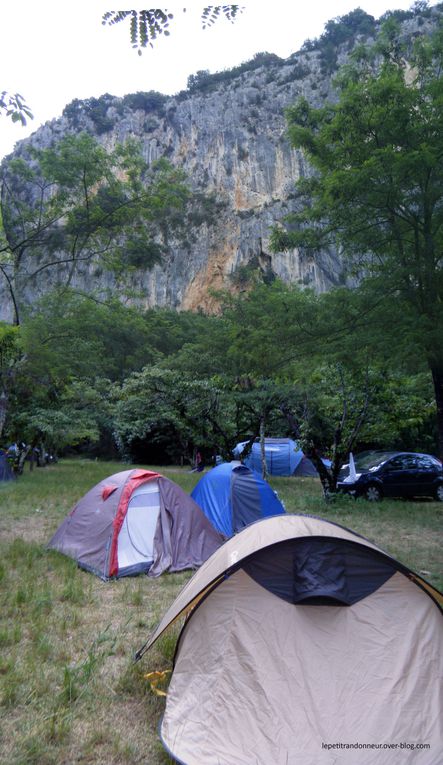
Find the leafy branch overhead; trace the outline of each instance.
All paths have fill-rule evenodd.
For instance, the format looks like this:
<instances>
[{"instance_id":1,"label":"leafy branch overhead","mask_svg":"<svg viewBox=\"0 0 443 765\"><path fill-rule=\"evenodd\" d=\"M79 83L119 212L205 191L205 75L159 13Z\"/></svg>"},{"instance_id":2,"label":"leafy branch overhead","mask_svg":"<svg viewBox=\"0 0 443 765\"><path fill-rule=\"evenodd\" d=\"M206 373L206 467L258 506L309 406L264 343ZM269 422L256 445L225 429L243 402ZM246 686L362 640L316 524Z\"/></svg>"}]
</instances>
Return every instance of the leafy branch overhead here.
<instances>
[{"instance_id":1,"label":"leafy branch overhead","mask_svg":"<svg viewBox=\"0 0 443 765\"><path fill-rule=\"evenodd\" d=\"M174 15L166 9L153 8L146 10L108 11L102 15L102 24L112 26L129 18L130 24L130 36L132 47L137 50L138 55L142 55L142 49L148 46L153 47L153 43L160 35L169 36L169 23L174 19ZM201 16L201 22L203 30L213 25L221 16L233 23L237 15L244 9L238 5L222 5L220 6L207 6L202 9ZM187 12L185 7L182 12Z\"/></svg>"},{"instance_id":2,"label":"leafy branch overhead","mask_svg":"<svg viewBox=\"0 0 443 765\"><path fill-rule=\"evenodd\" d=\"M33 115L30 109L26 104L24 98L18 93L10 94L6 91L2 91L0 94L0 114L3 112L8 117L10 117L13 122L20 122L24 127L27 123L27 118L33 119Z\"/></svg>"}]
</instances>

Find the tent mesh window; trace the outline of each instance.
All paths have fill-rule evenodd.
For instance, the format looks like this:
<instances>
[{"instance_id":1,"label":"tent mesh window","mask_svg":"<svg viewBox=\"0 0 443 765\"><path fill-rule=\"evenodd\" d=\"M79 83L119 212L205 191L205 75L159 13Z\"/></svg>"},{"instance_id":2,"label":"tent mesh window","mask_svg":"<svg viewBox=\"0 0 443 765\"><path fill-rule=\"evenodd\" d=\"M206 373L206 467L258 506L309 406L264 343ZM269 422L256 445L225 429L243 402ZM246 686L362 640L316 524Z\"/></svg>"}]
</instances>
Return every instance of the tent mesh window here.
<instances>
[{"instance_id":1,"label":"tent mesh window","mask_svg":"<svg viewBox=\"0 0 443 765\"><path fill-rule=\"evenodd\" d=\"M324 538L306 538L282 542L262 550L241 565L244 571L258 583L279 597L293 604L308 605L351 605L364 598L382 586L397 570L395 564L372 550L349 541Z\"/></svg>"}]
</instances>

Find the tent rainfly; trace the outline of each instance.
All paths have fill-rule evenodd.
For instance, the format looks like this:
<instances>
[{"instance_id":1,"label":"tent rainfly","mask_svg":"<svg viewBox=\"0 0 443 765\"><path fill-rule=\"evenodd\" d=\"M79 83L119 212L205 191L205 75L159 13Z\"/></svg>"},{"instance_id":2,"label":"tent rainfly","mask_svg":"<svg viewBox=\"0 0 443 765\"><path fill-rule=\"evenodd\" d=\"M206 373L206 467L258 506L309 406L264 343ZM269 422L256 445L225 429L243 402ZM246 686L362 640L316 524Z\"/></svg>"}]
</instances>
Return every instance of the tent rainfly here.
<instances>
[{"instance_id":1,"label":"tent rainfly","mask_svg":"<svg viewBox=\"0 0 443 765\"><path fill-rule=\"evenodd\" d=\"M179 615L188 614L178 641L160 734L165 748L181 765L338 765L440 765L442 749L442 594L418 575L362 537L342 527L316 517L285 515L260 520L225 542L189 580L137 657L141 656Z\"/></svg>"},{"instance_id":2,"label":"tent rainfly","mask_svg":"<svg viewBox=\"0 0 443 765\"><path fill-rule=\"evenodd\" d=\"M306 477L317 477L318 473L314 465L310 459L306 457L296 442L289 438L266 438L264 445L267 471L271 475ZM247 457L242 461L248 467L253 470L261 472L261 444L257 441L252 444L252 448ZM237 444L232 453L239 459L248 441ZM331 464L328 460L323 460L327 466Z\"/></svg>"},{"instance_id":3,"label":"tent rainfly","mask_svg":"<svg viewBox=\"0 0 443 765\"><path fill-rule=\"evenodd\" d=\"M230 537L246 526L264 517L285 513L285 508L272 488L259 474L237 461L224 463L210 470L201 478L192 491L191 496L200 507L216 529L226 537Z\"/></svg>"},{"instance_id":4,"label":"tent rainfly","mask_svg":"<svg viewBox=\"0 0 443 765\"><path fill-rule=\"evenodd\" d=\"M100 482L79 501L62 523L47 546L75 559L79 566L99 576L104 580L143 573L156 577L167 570L176 571L199 567L225 540L212 526L200 508L177 484L157 473L139 469L134 469L114 474Z\"/></svg>"}]
</instances>

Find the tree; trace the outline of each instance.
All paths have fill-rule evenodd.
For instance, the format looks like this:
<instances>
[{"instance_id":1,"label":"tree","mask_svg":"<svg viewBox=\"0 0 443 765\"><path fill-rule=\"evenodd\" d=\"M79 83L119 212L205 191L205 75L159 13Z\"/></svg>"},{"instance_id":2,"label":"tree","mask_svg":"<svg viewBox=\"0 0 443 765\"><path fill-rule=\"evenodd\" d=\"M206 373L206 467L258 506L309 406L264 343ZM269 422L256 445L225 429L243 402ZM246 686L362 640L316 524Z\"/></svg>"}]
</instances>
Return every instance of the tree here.
<instances>
[{"instance_id":1,"label":"tree","mask_svg":"<svg viewBox=\"0 0 443 765\"><path fill-rule=\"evenodd\" d=\"M232 459L232 451L238 442L250 439L250 445L259 436L262 423L272 425L272 418L286 398L281 386L270 380L235 379L227 375L215 374L197 378L191 373L186 374L174 368L174 359L169 358L163 363L148 367L127 377L117 394L118 402L115 408L115 429L122 454L134 456L137 451L155 443L177 459L184 456L191 461L196 446L209 457L219 454L228 460Z\"/></svg>"},{"instance_id":2,"label":"tree","mask_svg":"<svg viewBox=\"0 0 443 765\"><path fill-rule=\"evenodd\" d=\"M76 378L90 381L97 377L122 382L127 375L159 360L164 355L157 350L157 338L152 336L149 323L141 312L122 303L115 297L105 301L97 301L93 296L79 294L73 290L63 289L46 294L26 315L20 329L28 364L32 367L35 379L45 386L65 386L67 381Z\"/></svg>"},{"instance_id":3,"label":"tree","mask_svg":"<svg viewBox=\"0 0 443 765\"><path fill-rule=\"evenodd\" d=\"M137 343L143 346L139 352L139 367L151 359L148 330L143 334L144 320L133 309L125 308L117 300L105 306L63 290L63 293L45 297L19 327L4 325L3 344L0 340L0 375L4 420L4 437L9 442L25 443L32 447L38 446L42 455L48 450L58 452L66 447L97 443L102 437L107 444L111 443L112 419L111 411L113 379L119 379L123 365L137 365Z\"/></svg>"},{"instance_id":4,"label":"tree","mask_svg":"<svg viewBox=\"0 0 443 765\"><path fill-rule=\"evenodd\" d=\"M148 168L142 158L138 145L131 141L109 153L87 134L67 135L51 149L30 149L29 159L15 158L1 166L1 211L4 233L0 246L0 270L12 303L15 324L19 325L27 288L32 284L34 293L42 279L47 290L48 284L69 286L80 269L91 269L91 265L112 272L117 279L124 280L125 275L141 267L150 267L162 257L171 228L190 196L182 174L163 159Z\"/></svg>"},{"instance_id":5,"label":"tree","mask_svg":"<svg viewBox=\"0 0 443 765\"><path fill-rule=\"evenodd\" d=\"M408 341L430 371L434 385L440 455L443 456L443 236L443 33L440 28L429 41L419 40L410 56L407 64L391 19L374 50L360 49L351 65L344 69L337 81L338 102L313 109L304 98L288 111L289 132L293 146L304 149L314 173L298 183L299 210L286 222L291 229L279 227L273 233L273 250L297 246L313 253L326 245L338 248L372 299L373 311L395 312L397 324L385 327L385 336L390 342L392 355Z\"/></svg>"},{"instance_id":6,"label":"tree","mask_svg":"<svg viewBox=\"0 0 443 765\"><path fill-rule=\"evenodd\" d=\"M20 122L24 127L27 123L27 119L33 119L33 115L29 106L25 103L25 99L19 93L11 94L6 91L2 91L0 94L0 114L3 113L13 121L11 122Z\"/></svg>"},{"instance_id":7,"label":"tree","mask_svg":"<svg viewBox=\"0 0 443 765\"><path fill-rule=\"evenodd\" d=\"M204 315L163 309L152 309L146 312L124 304L116 297L106 300L98 300L91 294L83 295L72 289L63 288L45 295L25 312L23 323L18 327L0 323L0 436L4 424L4 438L10 441L40 443L58 451L67 446L81 446L97 454L115 456L113 393L133 373L160 363L167 365L169 356L204 333L212 320Z\"/></svg>"},{"instance_id":8,"label":"tree","mask_svg":"<svg viewBox=\"0 0 443 765\"><path fill-rule=\"evenodd\" d=\"M138 55L142 55L142 50L148 46L152 47L157 38L162 35L169 36L169 30L170 22L174 19L174 15L166 9L155 8L146 10L106 11L102 17L102 24L111 26L129 19L130 23L130 39L133 48L137 50ZM205 29L213 25L219 18L224 17L232 23L238 14L242 12L242 7L238 5L223 5L221 6L207 6L202 8L201 17L202 28ZM182 12L187 12L185 7Z\"/></svg>"},{"instance_id":9,"label":"tree","mask_svg":"<svg viewBox=\"0 0 443 765\"><path fill-rule=\"evenodd\" d=\"M183 347L175 357L168 359L168 365L194 377L214 374L231 380L231 389L243 393L243 408L248 410L249 422L241 440L258 438L261 422L266 428L266 435L293 435L319 470L326 497L334 493L340 468L351 450L371 448L411 448L411 443L425 451L436 448L429 415L430 388L423 379L423 365L408 356L408 345L397 342L404 354L397 353L394 359L385 340L386 316L375 311L373 295L360 290L336 289L321 295L295 285L287 286L276 280L271 285L259 284L238 296L225 296L222 315L195 341ZM331 469L324 467L322 456L332 460Z\"/></svg>"},{"instance_id":10,"label":"tree","mask_svg":"<svg viewBox=\"0 0 443 765\"><path fill-rule=\"evenodd\" d=\"M13 392L13 403L8 421L8 433L11 441L22 442L28 445L28 452L37 447L42 457L48 452L56 454L67 447L73 447L86 444L90 445L98 442L104 429L110 428L112 420L111 407L113 387L109 381L97 378L89 381L74 378L45 387L42 381L37 381L29 365L24 373L17 377L17 385Z\"/></svg>"},{"instance_id":11,"label":"tree","mask_svg":"<svg viewBox=\"0 0 443 765\"><path fill-rule=\"evenodd\" d=\"M299 384L299 398L294 408L287 404L282 408L292 432L303 451L312 461L318 472L326 501L330 499L337 493L337 485L340 469L361 438L368 420L374 412L374 400L379 380L377 370L346 365L331 361L319 365L308 374L305 383ZM331 465L327 466L323 461L324 456L329 458Z\"/></svg>"},{"instance_id":12,"label":"tree","mask_svg":"<svg viewBox=\"0 0 443 765\"><path fill-rule=\"evenodd\" d=\"M10 394L14 388L17 368L17 364L22 354L18 329L1 322L0 325L0 438L2 438L8 411Z\"/></svg>"},{"instance_id":13,"label":"tree","mask_svg":"<svg viewBox=\"0 0 443 765\"><path fill-rule=\"evenodd\" d=\"M121 387L115 412L115 431L122 455L134 452L134 448L146 442L160 446L176 460L182 456L191 461L195 446L204 446L208 454L221 453L228 458L235 441L236 407L229 391L223 388L217 380L192 378L168 369L153 366L129 376Z\"/></svg>"}]
</instances>

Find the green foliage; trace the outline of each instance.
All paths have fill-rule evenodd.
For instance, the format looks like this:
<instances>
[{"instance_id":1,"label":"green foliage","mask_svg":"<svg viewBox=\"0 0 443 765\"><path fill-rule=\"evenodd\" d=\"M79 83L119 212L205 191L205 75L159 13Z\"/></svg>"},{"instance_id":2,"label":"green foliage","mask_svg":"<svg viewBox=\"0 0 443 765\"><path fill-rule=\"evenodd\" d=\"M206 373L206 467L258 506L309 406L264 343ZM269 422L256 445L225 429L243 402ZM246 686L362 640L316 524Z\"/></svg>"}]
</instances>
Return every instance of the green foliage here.
<instances>
[{"instance_id":1,"label":"green foliage","mask_svg":"<svg viewBox=\"0 0 443 765\"><path fill-rule=\"evenodd\" d=\"M385 448L387 443L394 449L409 450L412 443L415 450L432 453L436 451L435 414L432 385L428 374L422 373L413 375L391 370L379 377L375 395L376 407L373 414L365 424L360 435L361 442L376 448Z\"/></svg>"},{"instance_id":2,"label":"green foliage","mask_svg":"<svg viewBox=\"0 0 443 765\"><path fill-rule=\"evenodd\" d=\"M339 101L315 110L303 99L288 111L289 131L293 146L304 150L316 173L298 185L298 210L288 220L290 230L275 229L272 248L300 247L312 253L320 246L328 245L340 251L362 284L361 289L379 314L389 317L382 343L395 355L404 353L407 346L417 354L419 364L427 364L433 378L437 405L440 448L443 452L443 359L441 348L443 329L443 236L442 217L443 203L442 165L443 37L439 28L428 41L418 40L410 59L411 73L406 77L403 50L391 23L387 22L373 50L359 50L352 65L344 69L337 81Z\"/></svg>"},{"instance_id":3,"label":"green foliage","mask_svg":"<svg viewBox=\"0 0 443 765\"><path fill-rule=\"evenodd\" d=\"M132 47L137 50L138 55L142 55L142 50L148 46L154 47L154 42L162 35L169 36L169 30L170 22L174 19L174 15L165 9L156 8L147 10L107 11L102 15L102 24L112 26L128 19L130 23L130 38ZM202 9L201 22L203 29L211 26L222 16L232 23L238 14L242 12L242 7L237 5L224 5L222 6L207 6ZM184 13L187 8L183 8Z\"/></svg>"},{"instance_id":4,"label":"green foliage","mask_svg":"<svg viewBox=\"0 0 443 765\"><path fill-rule=\"evenodd\" d=\"M209 84L211 76L209 70L198 70L195 74L189 75L187 82L187 87L191 92L197 90L204 90L207 85Z\"/></svg>"},{"instance_id":5,"label":"green foliage","mask_svg":"<svg viewBox=\"0 0 443 765\"><path fill-rule=\"evenodd\" d=\"M217 317L207 316L203 314L186 311L177 312L170 309L155 308L147 311L144 315L150 346L164 356L169 358L177 353L187 344L197 342L201 336L212 335L215 327L218 323Z\"/></svg>"},{"instance_id":6,"label":"green foliage","mask_svg":"<svg viewBox=\"0 0 443 765\"><path fill-rule=\"evenodd\" d=\"M242 264L237 267L230 276L231 283L235 287L243 289L249 287L260 279L261 271L258 257L254 255L246 264Z\"/></svg>"},{"instance_id":7,"label":"green foliage","mask_svg":"<svg viewBox=\"0 0 443 765\"><path fill-rule=\"evenodd\" d=\"M114 426L114 382L122 383L132 372L141 370L144 366L157 363L179 351L185 343L193 342L211 326L214 321L202 315L163 309L152 309L144 313L124 305L115 298L104 302L65 289L45 296L26 316L20 328L5 326L3 379L8 391L10 405L5 427L6 436L10 441L23 440L29 443L44 442L47 447L59 451L67 446L101 443L101 449L110 448Z\"/></svg>"},{"instance_id":8,"label":"green foliage","mask_svg":"<svg viewBox=\"0 0 443 765\"><path fill-rule=\"evenodd\" d=\"M4 322L0 322L0 375L4 374L8 368L12 366L17 358L20 354L19 333L19 328L8 324Z\"/></svg>"},{"instance_id":9,"label":"green foliage","mask_svg":"<svg viewBox=\"0 0 443 765\"><path fill-rule=\"evenodd\" d=\"M70 120L74 127L80 128L84 117L89 118L93 123L95 130L98 135L108 132L114 127L115 120L108 115L108 110L110 106L114 106L117 100L114 96L107 93L97 98L92 98L81 100L75 99L63 109L63 115Z\"/></svg>"},{"instance_id":10,"label":"green foliage","mask_svg":"<svg viewBox=\"0 0 443 765\"><path fill-rule=\"evenodd\" d=\"M183 453L190 461L195 444L204 444L209 451L217 450L218 440L222 439L225 450L229 453L232 443L228 434L232 425L230 413L232 404L220 386L208 379L195 380L169 370L152 367L128 377L121 389L115 411L115 431L123 453L130 451L132 442L148 439L151 444L158 444L164 448L168 442L172 457Z\"/></svg>"},{"instance_id":11,"label":"green foliage","mask_svg":"<svg viewBox=\"0 0 443 765\"><path fill-rule=\"evenodd\" d=\"M109 105L114 101L114 97L107 94L98 98L92 98L88 99L85 110L86 114L92 121L94 125L96 133L99 135L108 132L113 128L115 120L109 117L108 112Z\"/></svg>"},{"instance_id":12,"label":"green foliage","mask_svg":"<svg viewBox=\"0 0 443 765\"><path fill-rule=\"evenodd\" d=\"M307 448L345 460L350 448L393 447L434 451L431 422L432 410L428 377L410 374L415 367L407 356L391 359L383 339L383 315L374 323L368 296L342 289L320 295L275 281L272 285L259 283L237 297L226 295L220 317L153 309L143 315L114 301L104 304L65 291L43 301L21 326L21 346L28 361L17 370L7 425L8 437L38 442L59 450L68 445L102 442L116 443L122 456L144 461L159 458L168 461L191 460L194 447L204 448L207 459L220 452L228 458L235 443L257 437L261 421L265 422L267 435L295 435Z\"/></svg>"},{"instance_id":13,"label":"green foliage","mask_svg":"<svg viewBox=\"0 0 443 765\"><path fill-rule=\"evenodd\" d=\"M13 123L20 122L24 127L27 123L27 119L33 119L33 115L30 109L26 104L24 98L18 93L10 94L6 91L2 91L0 94L0 115L3 114L11 119Z\"/></svg>"},{"instance_id":14,"label":"green foliage","mask_svg":"<svg viewBox=\"0 0 443 765\"><path fill-rule=\"evenodd\" d=\"M102 18L103 25L107 24L111 26L115 24L124 21L128 16L130 19L130 32L131 44L133 48L137 49L138 54L141 55L142 49L148 46L153 47L153 42L161 35L169 36L168 26L174 15L160 9L149 9L151 10L131 11L109 11L104 14Z\"/></svg>"},{"instance_id":15,"label":"green foliage","mask_svg":"<svg viewBox=\"0 0 443 765\"><path fill-rule=\"evenodd\" d=\"M182 214L189 200L189 193L183 173L162 159L147 168L137 142L129 141L108 154L88 133L67 136L52 148L41 150L30 149L30 159L15 158L2 167L2 213L5 239L0 269L12 302L16 324L20 321L27 285L32 284L34 289L50 274L56 283L63 278L68 285L78 271L82 272L90 262L103 267L122 283L139 267L148 268L161 259L172 231L182 222Z\"/></svg>"},{"instance_id":16,"label":"green foliage","mask_svg":"<svg viewBox=\"0 0 443 765\"><path fill-rule=\"evenodd\" d=\"M227 4L222 6L206 6L202 11L201 18L203 30L207 27L213 26L216 21L223 16L232 23L238 14L242 12L242 7L238 5L230 5Z\"/></svg>"},{"instance_id":17,"label":"green foliage","mask_svg":"<svg viewBox=\"0 0 443 765\"><path fill-rule=\"evenodd\" d=\"M160 117L164 115L164 107L167 97L159 92L153 91L145 92L139 91L135 93L126 95L122 98L122 102L125 107L136 110L142 110L148 113L155 113Z\"/></svg>"},{"instance_id":18,"label":"green foliage","mask_svg":"<svg viewBox=\"0 0 443 765\"><path fill-rule=\"evenodd\" d=\"M358 8L343 16L329 20L325 25L325 30L319 39L305 41L302 47L302 51L319 50L322 73L329 74L336 70L338 52L340 47L345 45L349 51L358 40L374 37L377 30L375 18Z\"/></svg>"},{"instance_id":19,"label":"green foliage","mask_svg":"<svg viewBox=\"0 0 443 765\"><path fill-rule=\"evenodd\" d=\"M216 88L220 83L227 83L238 77L246 72L253 71L263 66L268 67L274 65L280 65L284 62L275 54L261 52L255 54L252 59L228 70L210 74L209 70L200 70L194 74L188 77L187 86L189 92L193 93L197 92L202 93L210 92Z\"/></svg>"},{"instance_id":20,"label":"green foliage","mask_svg":"<svg viewBox=\"0 0 443 765\"><path fill-rule=\"evenodd\" d=\"M51 407L43 408L34 407L29 411L24 411L15 419L15 426L26 441L34 442L38 439L44 442L47 447L62 450L68 446L74 446L83 441L96 441L99 435L97 425L91 417L91 411L87 409L86 402L77 400L72 406L73 391L68 391L68 396L64 396L58 405L58 411ZM70 399L71 407L64 399Z\"/></svg>"},{"instance_id":21,"label":"green foliage","mask_svg":"<svg viewBox=\"0 0 443 765\"><path fill-rule=\"evenodd\" d=\"M134 308L126 306L114 298L107 301L94 300L93 296L85 296L65 289L45 297L26 318L22 330L27 357L35 375L39 375L43 379L69 379L74 376L87 379L98 378L108 378L114 381L123 381L128 374L158 360L181 342L181 325L186 326L188 315L178 315L171 311L152 310L144 314ZM192 318L187 322L192 326Z\"/></svg>"},{"instance_id":22,"label":"green foliage","mask_svg":"<svg viewBox=\"0 0 443 765\"><path fill-rule=\"evenodd\" d=\"M0 436L3 442L4 437L3 433L7 416L10 393L14 390L15 374L15 370L20 361L22 354L21 339L17 327L12 327L0 321Z\"/></svg>"},{"instance_id":23,"label":"green foliage","mask_svg":"<svg viewBox=\"0 0 443 765\"><path fill-rule=\"evenodd\" d=\"M432 11L430 9L428 0L415 0L410 9L408 10L398 10L386 11L380 18L380 22L392 19L398 22L406 21L415 17L419 17L419 20L423 18L429 17ZM441 3L437 3L433 8L441 8Z\"/></svg>"},{"instance_id":24,"label":"green foliage","mask_svg":"<svg viewBox=\"0 0 443 765\"><path fill-rule=\"evenodd\" d=\"M194 448L199 447L209 460L216 454L221 454L228 460L232 458L232 450L238 441L258 435L260 421L276 410L288 393L271 380L252 380L248 377L234 378L222 374L197 378L192 374L156 366L147 368L127 378L119 393L115 413L115 429L122 453L127 454L141 448L144 441L167 451L171 459L178 460L181 454L191 461ZM190 352L195 352L197 346L189 346Z\"/></svg>"},{"instance_id":25,"label":"green foliage","mask_svg":"<svg viewBox=\"0 0 443 765\"><path fill-rule=\"evenodd\" d=\"M325 26L325 30L320 39L321 42L331 43L335 46L339 46L346 42L352 45L357 37L366 37L374 35L376 28L375 19L360 8L358 8L343 16L328 21Z\"/></svg>"},{"instance_id":26,"label":"green foliage","mask_svg":"<svg viewBox=\"0 0 443 765\"><path fill-rule=\"evenodd\" d=\"M407 344L392 353L386 338L389 333L384 312L374 312L374 295L355 290L338 289L318 296L309 290L285 286L276 281L271 285L257 283L237 297L226 296L222 315L197 342L185 346L168 364L195 378L217 373L233 396L242 397L242 406L249 408L249 426L244 420L244 440L258 434L259 419L265 417L267 434L282 435L291 434L301 441L307 452L327 455L335 460L335 475L351 449L394 447L435 452L436 446L432 424L433 409L430 382L416 358L412 361Z\"/></svg>"}]
</instances>

